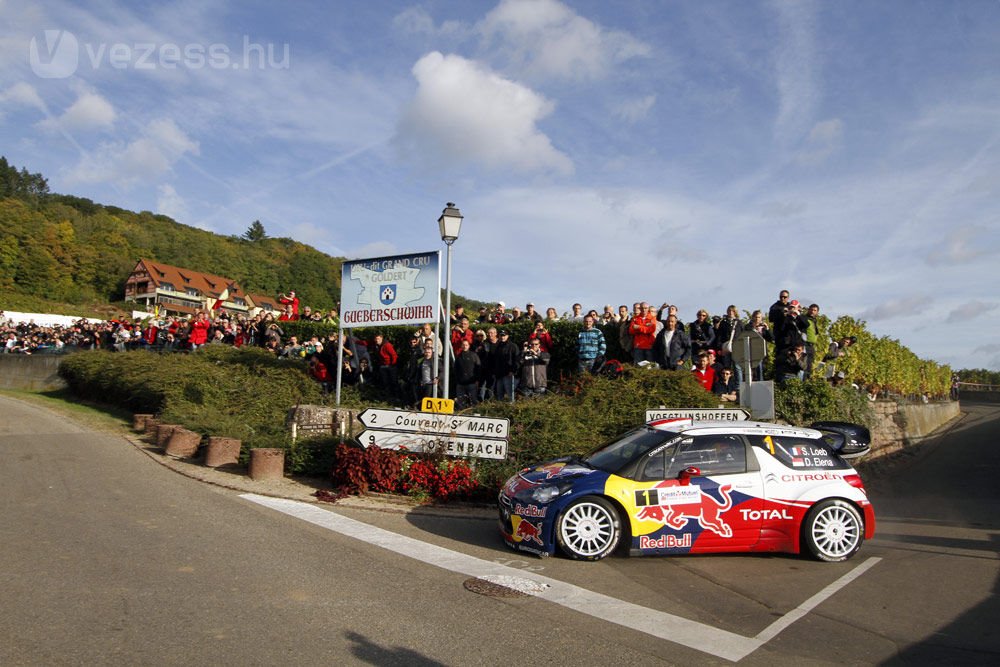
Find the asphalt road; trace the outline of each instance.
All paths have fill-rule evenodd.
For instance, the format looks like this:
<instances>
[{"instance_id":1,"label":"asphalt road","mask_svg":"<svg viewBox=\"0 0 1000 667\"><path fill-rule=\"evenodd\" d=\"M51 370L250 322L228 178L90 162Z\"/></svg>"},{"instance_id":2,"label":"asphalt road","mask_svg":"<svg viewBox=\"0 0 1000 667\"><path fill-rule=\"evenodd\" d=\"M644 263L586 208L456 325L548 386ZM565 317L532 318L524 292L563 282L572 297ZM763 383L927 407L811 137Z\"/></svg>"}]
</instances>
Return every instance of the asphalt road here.
<instances>
[{"instance_id":1,"label":"asphalt road","mask_svg":"<svg viewBox=\"0 0 1000 667\"><path fill-rule=\"evenodd\" d=\"M983 664L1000 662L997 534L1000 407L969 405L962 420L944 435L893 462L863 472L879 518L877 536L848 564L822 564L790 556L718 556L650 559L614 557L596 564L529 558L509 552L499 540L494 519L444 517L293 504L276 509L234 493L175 474L120 437L90 431L42 409L0 395L0 665L113 664L314 664L319 660L341 664L413 665L600 664L726 664L725 641L747 647L743 664ZM526 581L548 581L557 596L504 598L467 591L471 571L521 575ZM316 518L315 524L285 512Z\"/></svg>"}]
</instances>

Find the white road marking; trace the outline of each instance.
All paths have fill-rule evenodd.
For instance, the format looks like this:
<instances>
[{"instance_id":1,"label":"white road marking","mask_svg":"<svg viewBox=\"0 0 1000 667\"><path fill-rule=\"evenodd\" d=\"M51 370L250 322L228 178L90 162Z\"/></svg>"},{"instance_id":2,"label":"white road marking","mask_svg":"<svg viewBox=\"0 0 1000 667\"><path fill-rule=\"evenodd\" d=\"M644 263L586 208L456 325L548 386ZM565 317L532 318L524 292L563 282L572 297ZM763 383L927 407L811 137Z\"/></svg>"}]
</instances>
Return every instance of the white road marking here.
<instances>
[{"instance_id":1,"label":"white road marking","mask_svg":"<svg viewBox=\"0 0 1000 667\"><path fill-rule=\"evenodd\" d=\"M525 575L525 571L494 563L382 529L303 502L243 493L242 498L333 531L449 571L481 578L504 577L529 578L538 583L537 597L603 620L706 653L735 662L750 654L876 564L881 558L870 558L770 625L755 637L747 637L674 615L617 599L538 574Z\"/></svg>"}]
</instances>

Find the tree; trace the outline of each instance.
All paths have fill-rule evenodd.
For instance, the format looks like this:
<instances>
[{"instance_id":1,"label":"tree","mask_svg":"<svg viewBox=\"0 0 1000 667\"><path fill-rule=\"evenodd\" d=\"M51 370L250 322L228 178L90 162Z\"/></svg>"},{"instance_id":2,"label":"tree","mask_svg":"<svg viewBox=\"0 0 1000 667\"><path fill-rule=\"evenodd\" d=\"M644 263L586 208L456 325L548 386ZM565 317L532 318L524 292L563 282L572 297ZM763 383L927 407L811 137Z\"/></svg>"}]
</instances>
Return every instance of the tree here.
<instances>
[{"instance_id":1,"label":"tree","mask_svg":"<svg viewBox=\"0 0 1000 667\"><path fill-rule=\"evenodd\" d=\"M242 238L248 241L255 242L261 241L267 238L267 235L264 227L259 220L255 220L243 235Z\"/></svg>"}]
</instances>

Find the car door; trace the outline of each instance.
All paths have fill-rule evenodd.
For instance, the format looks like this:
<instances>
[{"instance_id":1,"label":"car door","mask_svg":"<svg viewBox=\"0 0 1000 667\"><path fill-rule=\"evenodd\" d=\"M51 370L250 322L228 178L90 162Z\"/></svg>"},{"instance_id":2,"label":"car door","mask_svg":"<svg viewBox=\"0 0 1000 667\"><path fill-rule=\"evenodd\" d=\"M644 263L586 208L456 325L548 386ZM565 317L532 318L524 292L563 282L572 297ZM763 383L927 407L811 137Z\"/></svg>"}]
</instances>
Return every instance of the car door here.
<instances>
[{"instance_id":1,"label":"car door","mask_svg":"<svg viewBox=\"0 0 1000 667\"><path fill-rule=\"evenodd\" d=\"M672 527L684 526L701 528L692 547L692 551L746 550L754 546L760 537L763 486L756 458L748 450L748 444L741 436L729 434L708 434L683 439L678 443L665 474L666 483L684 487L697 487L697 492L690 488L678 492L682 499L672 505L666 515L665 523Z\"/></svg>"}]
</instances>

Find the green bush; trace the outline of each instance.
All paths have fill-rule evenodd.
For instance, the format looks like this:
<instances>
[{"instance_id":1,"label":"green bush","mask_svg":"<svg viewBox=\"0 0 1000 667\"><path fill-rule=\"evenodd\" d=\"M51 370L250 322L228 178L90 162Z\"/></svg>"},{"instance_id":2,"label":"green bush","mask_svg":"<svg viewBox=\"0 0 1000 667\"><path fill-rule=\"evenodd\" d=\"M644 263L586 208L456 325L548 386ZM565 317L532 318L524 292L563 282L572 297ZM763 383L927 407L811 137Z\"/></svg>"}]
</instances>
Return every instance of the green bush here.
<instances>
[{"instance_id":1,"label":"green bush","mask_svg":"<svg viewBox=\"0 0 1000 667\"><path fill-rule=\"evenodd\" d=\"M825 380L814 379L803 382L793 378L775 389L775 413L777 417L791 424L806 426L815 421L845 421L862 424L871 427L874 422L874 414L866 395L848 385L835 387Z\"/></svg>"}]
</instances>

